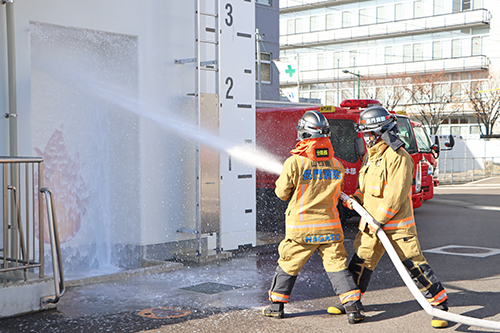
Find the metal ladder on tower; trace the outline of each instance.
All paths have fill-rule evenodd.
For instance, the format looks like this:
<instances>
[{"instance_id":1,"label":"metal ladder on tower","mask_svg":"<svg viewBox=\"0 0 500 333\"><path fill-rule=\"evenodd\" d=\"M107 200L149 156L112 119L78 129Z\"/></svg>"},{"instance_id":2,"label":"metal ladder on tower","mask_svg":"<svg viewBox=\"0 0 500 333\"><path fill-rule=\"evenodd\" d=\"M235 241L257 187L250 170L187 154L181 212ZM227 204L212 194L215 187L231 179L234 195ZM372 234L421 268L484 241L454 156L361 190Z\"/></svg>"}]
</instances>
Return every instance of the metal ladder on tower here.
<instances>
[{"instance_id":1,"label":"metal ladder on tower","mask_svg":"<svg viewBox=\"0 0 500 333\"><path fill-rule=\"evenodd\" d=\"M220 35L221 31L219 17L220 0L195 0L195 51L196 57L192 58L175 60L176 64L196 63L195 72L195 92L187 94L195 98L195 104L198 126L204 128L218 131L220 74L219 70L220 66L219 56L220 52ZM216 233L216 251L220 252L220 222L218 181L220 177L218 173L218 158L217 162L217 175L208 175L202 164L203 147L197 142L196 153L196 225L196 230L181 228L176 232L196 234L196 256L202 256L201 234L206 233ZM204 189L210 185L217 185L216 198L217 222L213 216L208 217L204 209L206 196L203 196ZM212 113L217 119L217 124L213 124L213 118L204 116L206 109L212 109ZM213 76L213 86L209 87L210 76ZM211 4L213 8L213 13L207 9ZM205 104L212 105L212 108L207 108ZM211 20L212 26L207 23ZM213 189L206 192L212 193ZM207 91L212 88L211 92Z\"/></svg>"}]
</instances>

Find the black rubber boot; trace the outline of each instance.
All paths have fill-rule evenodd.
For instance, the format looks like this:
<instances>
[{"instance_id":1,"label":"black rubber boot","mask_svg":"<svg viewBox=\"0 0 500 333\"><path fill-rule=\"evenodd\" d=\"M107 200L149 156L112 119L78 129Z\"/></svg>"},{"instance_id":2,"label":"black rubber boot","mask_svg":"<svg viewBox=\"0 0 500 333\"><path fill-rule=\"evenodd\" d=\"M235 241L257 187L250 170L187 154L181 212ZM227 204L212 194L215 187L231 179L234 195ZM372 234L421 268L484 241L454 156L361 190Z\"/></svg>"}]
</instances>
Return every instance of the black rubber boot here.
<instances>
[{"instance_id":1,"label":"black rubber boot","mask_svg":"<svg viewBox=\"0 0 500 333\"><path fill-rule=\"evenodd\" d=\"M349 324L355 324L364 320L365 316L363 312L361 302L357 302L352 305L344 305L345 310L347 314Z\"/></svg>"},{"instance_id":2,"label":"black rubber boot","mask_svg":"<svg viewBox=\"0 0 500 333\"><path fill-rule=\"evenodd\" d=\"M285 318L284 317L284 303L278 302L273 302L271 305L262 309L262 313L264 316L273 317L277 319Z\"/></svg>"}]
</instances>

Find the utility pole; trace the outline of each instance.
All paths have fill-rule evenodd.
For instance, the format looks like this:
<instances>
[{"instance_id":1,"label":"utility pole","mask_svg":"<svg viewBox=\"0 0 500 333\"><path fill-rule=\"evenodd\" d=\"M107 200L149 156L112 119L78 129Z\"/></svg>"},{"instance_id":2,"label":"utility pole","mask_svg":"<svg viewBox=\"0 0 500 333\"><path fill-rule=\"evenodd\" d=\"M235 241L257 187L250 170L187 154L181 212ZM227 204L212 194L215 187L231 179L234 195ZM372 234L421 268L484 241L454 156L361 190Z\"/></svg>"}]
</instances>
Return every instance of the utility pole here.
<instances>
[{"instance_id":1,"label":"utility pole","mask_svg":"<svg viewBox=\"0 0 500 333\"><path fill-rule=\"evenodd\" d=\"M357 98L360 99L360 77L363 76L359 74L359 70L357 74L353 72L348 71L350 70L343 70L342 72L344 73L353 75L355 78L354 77L353 92L353 99L355 96L356 81L357 81L358 91Z\"/></svg>"}]
</instances>

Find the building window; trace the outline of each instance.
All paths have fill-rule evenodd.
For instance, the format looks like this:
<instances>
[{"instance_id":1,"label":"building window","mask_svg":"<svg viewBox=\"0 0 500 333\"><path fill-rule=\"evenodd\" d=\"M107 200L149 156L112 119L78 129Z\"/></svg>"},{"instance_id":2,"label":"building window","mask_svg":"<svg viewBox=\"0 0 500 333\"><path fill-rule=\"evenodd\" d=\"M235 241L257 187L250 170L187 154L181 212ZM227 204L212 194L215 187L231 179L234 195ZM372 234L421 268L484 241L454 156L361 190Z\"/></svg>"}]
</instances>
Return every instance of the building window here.
<instances>
[{"instance_id":1,"label":"building window","mask_svg":"<svg viewBox=\"0 0 500 333\"><path fill-rule=\"evenodd\" d=\"M414 4L414 18L417 18L422 17L422 1L415 1Z\"/></svg>"},{"instance_id":2,"label":"building window","mask_svg":"<svg viewBox=\"0 0 500 333\"><path fill-rule=\"evenodd\" d=\"M311 32L319 30L318 29L318 27L317 16L311 16L310 19L310 30Z\"/></svg>"},{"instance_id":3,"label":"building window","mask_svg":"<svg viewBox=\"0 0 500 333\"><path fill-rule=\"evenodd\" d=\"M272 0L256 0L256 3L258 3L271 6L272 4Z\"/></svg>"},{"instance_id":4,"label":"building window","mask_svg":"<svg viewBox=\"0 0 500 333\"><path fill-rule=\"evenodd\" d=\"M334 64L333 64L335 68L339 68L340 66L340 64L341 52L334 52L333 55L333 60Z\"/></svg>"},{"instance_id":5,"label":"building window","mask_svg":"<svg viewBox=\"0 0 500 333\"><path fill-rule=\"evenodd\" d=\"M317 69L320 70L324 69L326 68L325 55L324 53L318 53L317 56Z\"/></svg>"},{"instance_id":6,"label":"building window","mask_svg":"<svg viewBox=\"0 0 500 333\"><path fill-rule=\"evenodd\" d=\"M327 14L326 16L325 14L326 24L326 30L330 30L334 28L334 23L333 14Z\"/></svg>"},{"instance_id":7,"label":"building window","mask_svg":"<svg viewBox=\"0 0 500 333\"><path fill-rule=\"evenodd\" d=\"M264 83L271 83L271 53L265 52L261 52L261 68L260 72L261 76L261 82ZM258 80L258 71L257 52L256 55L256 61L255 70L256 76L255 78L257 82Z\"/></svg>"},{"instance_id":8,"label":"building window","mask_svg":"<svg viewBox=\"0 0 500 333\"><path fill-rule=\"evenodd\" d=\"M472 40L472 56L474 56L481 55L482 45L482 37L473 37Z\"/></svg>"},{"instance_id":9,"label":"building window","mask_svg":"<svg viewBox=\"0 0 500 333\"><path fill-rule=\"evenodd\" d=\"M463 0L462 5L462 11L466 11L471 9L471 1L473 0Z\"/></svg>"},{"instance_id":10,"label":"building window","mask_svg":"<svg viewBox=\"0 0 500 333\"><path fill-rule=\"evenodd\" d=\"M451 133L449 134L456 135L461 135L461 127L459 126L452 126L451 125L450 130Z\"/></svg>"},{"instance_id":11,"label":"building window","mask_svg":"<svg viewBox=\"0 0 500 333\"><path fill-rule=\"evenodd\" d=\"M377 23L381 23L385 22L385 8L384 6L380 6L376 8L376 15L377 13L376 21Z\"/></svg>"},{"instance_id":12,"label":"building window","mask_svg":"<svg viewBox=\"0 0 500 333\"><path fill-rule=\"evenodd\" d=\"M461 56L461 40L459 39L453 39L452 42L452 58L462 57Z\"/></svg>"},{"instance_id":13,"label":"building window","mask_svg":"<svg viewBox=\"0 0 500 333\"><path fill-rule=\"evenodd\" d=\"M342 27L349 27L351 24L350 16L350 12L346 11L342 13Z\"/></svg>"},{"instance_id":14,"label":"building window","mask_svg":"<svg viewBox=\"0 0 500 333\"><path fill-rule=\"evenodd\" d=\"M451 95L456 98L460 98L462 94L461 91L461 84L456 82L452 82L454 83L451 83Z\"/></svg>"},{"instance_id":15,"label":"building window","mask_svg":"<svg viewBox=\"0 0 500 333\"><path fill-rule=\"evenodd\" d=\"M441 59L442 57L441 42L439 41L432 43L433 49L433 59Z\"/></svg>"},{"instance_id":16,"label":"building window","mask_svg":"<svg viewBox=\"0 0 500 333\"><path fill-rule=\"evenodd\" d=\"M403 62L411 62L411 45L409 44L403 46Z\"/></svg>"},{"instance_id":17,"label":"building window","mask_svg":"<svg viewBox=\"0 0 500 333\"><path fill-rule=\"evenodd\" d=\"M403 5L401 4L395 4L395 19L396 21L401 20L404 18L403 15Z\"/></svg>"},{"instance_id":18,"label":"building window","mask_svg":"<svg viewBox=\"0 0 500 333\"><path fill-rule=\"evenodd\" d=\"M359 25L366 25L368 23L367 16L367 10L365 9L360 9L359 12Z\"/></svg>"},{"instance_id":19,"label":"building window","mask_svg":"<svg viewBox=\"0 0 500 333\"><path fill-rule=\"evenodd\" d=\"M475 126L470 126L470 134L480 134L480 126L477 126L473 125Z\"/></svg>"},{"instance_id":20,"label":"building window","mask_svg":"<svg viewBox=\"0 0 500 333\"><path fill-rule=\"evenodd\" d=\"M419 43L417 43L413 45L413 61L421 61L423 60L422 45Z\"/></svg>"},{"instance_id":21,"label":"building window","mask_svg":"<svg viewBox=\"0 0 500 333\"><path fill-rule=\"evenodd\" d=\"M389 64L393 62L393 47L391 46L386 46L384 50L384 62L385 64Z\"/></svg>"},{"instance_id":22,"label":"building window","mask_svg":"<svg viewBox=\"0 0 500 333\"><path fill-rule=\"evenodd\" d=\"M295 34L294 33L294 21L293 19L289 19L288 21L287 19L287 35Z\"/></svg>"},{"instance_id":23,"label":"building window","mask_svg":"<svg viewBox=\"0 0 500 333\"><path fill-rule=\"evenodd\" d=\"M443 9L442 0L434 0L434 15L438 15L443 13Z\"/></svg>"},{"instance_id":24,"label":"building window","mask_svg":"<svg viewBox=\"0 0 500 333\"><path fill-rule=\"evenodd\" d=\"M296 18L295 21L295 32L296 34L301 33L303 32L302 25L302 18Z\"/></svg>"},{"instance_id":25,"label":"building window","mask_svg":"<svg viewBox=\"0 0 500 333\"><path fill-rule=\"evenodd\" d=\"M355 67L356 65L357 51L349 51L349 66L351 67Z\"/></svg>"}]
</instances>

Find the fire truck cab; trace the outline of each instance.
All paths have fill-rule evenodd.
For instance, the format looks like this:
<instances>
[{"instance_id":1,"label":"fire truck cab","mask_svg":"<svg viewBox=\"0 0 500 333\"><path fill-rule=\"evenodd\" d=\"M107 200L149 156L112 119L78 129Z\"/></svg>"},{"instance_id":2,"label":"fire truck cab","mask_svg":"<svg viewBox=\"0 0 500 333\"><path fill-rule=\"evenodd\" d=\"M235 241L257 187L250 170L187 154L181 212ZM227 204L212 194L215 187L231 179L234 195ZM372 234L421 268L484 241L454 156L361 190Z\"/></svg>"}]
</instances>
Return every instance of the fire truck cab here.
<instances>
[{"instance_id":1,"label":"fire truck cab","mask_svg":"<svg viewBox=\"0 0 500 333\"><path fill-rule=\"evenodd\" d=\"M295 127L298 121L306 111L313 110L320 111L328 119L331 132L331 140L335 153L335 157L341 161L346 171L344 186L344 193L353 194L356 190L358 174L366 149L362 135L356 132L355 125L359 120L360 113L365 109L373 105L380 105L380 101L367 99L352 99L343 101L339 107L327 106L276 108L267 108L257 109L256 116L256 145L279 157L284 162L297 142L297 135ZM286 203L280 203L274 194L275 182L278 176L258 170L256 175L257 187L257 229L272 220L277 218L281 221ZM409 117L396 113L400 137L405 143L405 148L414 160L415 170L412 188L412 199L414 208L420 207L423 201L422 184L422 163L425 158L419 151L416 138ZM346 209L340 204L341 214L344 218L349 216L353 212Z\"/></svg>"},{"instance_id":2,"label":"fire truck cab","mask_svg":"<svg viewBox=\"0 0 500 333\"><path fill-rule=\"evenodd\" d=\"M439 186L439 181L438 176L439 172L438 165L438 160L440 153L440 141L439 136L435 135L433 141L422 124L414 121L410 121L414 131L420 153L422 153L425 159L422 162L422 183L423 201L433 199L434 187ZM451 150L454 145L454 139L451 134L448 141L444 143L445 147L444 150Z\"/></svg>"}]
</instances>

